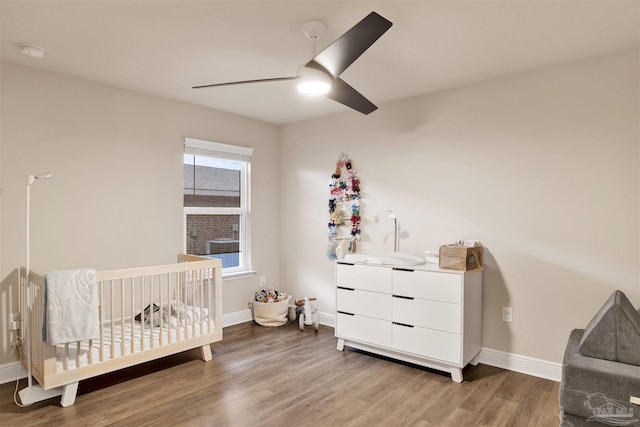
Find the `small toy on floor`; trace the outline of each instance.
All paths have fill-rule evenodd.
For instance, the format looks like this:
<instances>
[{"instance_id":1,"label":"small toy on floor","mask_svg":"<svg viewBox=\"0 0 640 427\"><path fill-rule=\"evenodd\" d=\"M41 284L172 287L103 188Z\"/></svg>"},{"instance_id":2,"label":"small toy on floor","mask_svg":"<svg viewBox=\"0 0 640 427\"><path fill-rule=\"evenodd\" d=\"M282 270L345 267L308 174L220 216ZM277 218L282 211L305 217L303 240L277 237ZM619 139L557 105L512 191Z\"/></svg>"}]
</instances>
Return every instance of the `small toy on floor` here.
<instances>
[{"instance_id":1,"label":"small toy on floor","mask_svg":"<svg viewBox=\"0 0 640 427\"><path fill-rule=\"evenodd\" d=\"M298 322L300 331L304 331L305 326L313 325L316 332L318 331L319 327L319 319L318 314L316 309L312 309L310 301L314 301L317 299L314 297L306 297L303 299L299 299L295 300L296 310L298 317Z\"/></svg>"}]
</instances>

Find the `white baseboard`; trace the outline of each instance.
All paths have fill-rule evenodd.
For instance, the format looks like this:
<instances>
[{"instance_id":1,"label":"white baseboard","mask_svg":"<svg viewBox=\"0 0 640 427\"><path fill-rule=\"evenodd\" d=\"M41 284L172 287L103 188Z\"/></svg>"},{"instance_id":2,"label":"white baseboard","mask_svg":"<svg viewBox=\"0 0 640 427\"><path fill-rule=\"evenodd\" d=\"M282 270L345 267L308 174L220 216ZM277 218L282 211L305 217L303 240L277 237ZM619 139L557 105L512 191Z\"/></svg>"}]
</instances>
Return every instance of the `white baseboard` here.
<instances>
[{"instance_id":1,"label":"white baseboard","mask_svg":"<svg viewBox=\"0 0 640 427\"><path fill-rule=\"evenodd\" d=\"M225 314L223 314L222 319L222 324L223 328L226 327L231 326L253 320L252 311L249 309L239 311Z\"/></svg>"},{"instance_id":2,"label":"white baseboard","mask_svg":"<svg viewBox=\"0 0 640 427\"><path fill-rule=\"evenodd\" d=\"M10 382L16 381L18 374L18 369L20 368L19 379L26 378L26 370L20 363L16 361L0 365L0 384L4 384Z\"/></svg>"},{"instance_id":3,"label":"white baseboard","mask_svg":"<svg viewBox=\"0 0 640 427\"><path fill-rule=\"evenodd\" d=\"M249 309L239 311L225 314L222 316L222 320L223 328L250 321L253 321L252 311ZM323 325L331 327L335 327L335 315L326 313L318 312L319 318L319 323Z\"/></svg>"},{"instance_id":4,"label":"white baseboard","mask_svg":"<svg viewBox=\"0 0 640 427\"><path fill-rule=\"evenodd\" d=\"M527 356L510 353L482 347L478 357L478 362L488 365L500 368L546 379L558 382L561 380L562 364L534 358Z\"/></svg>"},{"instance_id":5,"label":"white baseboard","mask_svg":"<svg viewBox=\"0 0 640 427\"><path fill-rule=\"evenodd\" d=\"M335 328L335 315L333 314L318 312L319 318L319 323L323 325Z\"/></svg>"}]
</instances>

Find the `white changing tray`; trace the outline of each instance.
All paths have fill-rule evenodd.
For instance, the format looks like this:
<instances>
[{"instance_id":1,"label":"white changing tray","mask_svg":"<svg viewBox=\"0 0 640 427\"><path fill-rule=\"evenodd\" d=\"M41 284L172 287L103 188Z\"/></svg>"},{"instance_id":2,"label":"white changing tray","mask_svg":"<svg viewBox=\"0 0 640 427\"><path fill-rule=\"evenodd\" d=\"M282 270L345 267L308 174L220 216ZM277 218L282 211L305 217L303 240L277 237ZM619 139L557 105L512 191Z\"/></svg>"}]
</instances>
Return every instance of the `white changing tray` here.
<instances>
[{"instance_id":1,"label":"white changing tray","mask_svg":"<svg viewBox=\"0 0 640 427\"><path fill-rule=\"evenodd\" d=\"M425 259L413 255L396 252L390 252L386 253L366 254L347 254L342 261L350 263L377 265L413 266L424 264L427 263Z\"/></svg>"}]
</instances>

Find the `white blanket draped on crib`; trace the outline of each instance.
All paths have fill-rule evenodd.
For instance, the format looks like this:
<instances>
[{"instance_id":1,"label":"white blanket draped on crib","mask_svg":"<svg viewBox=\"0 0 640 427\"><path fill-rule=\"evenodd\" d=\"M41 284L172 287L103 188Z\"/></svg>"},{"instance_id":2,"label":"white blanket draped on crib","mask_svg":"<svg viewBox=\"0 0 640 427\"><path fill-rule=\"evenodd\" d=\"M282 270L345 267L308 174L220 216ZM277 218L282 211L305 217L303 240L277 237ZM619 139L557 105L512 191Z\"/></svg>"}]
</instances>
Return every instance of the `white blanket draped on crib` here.
<instances>
[{"instance_id":1,"label":"white blanket draped on crib","mask_svg":"<svg viewBox=\"0 0 640 427\"><path fill-rule=\"evenodd\" d=\"M95 269L81 269L79 270L68 270L51 272L46 274L46 290L44 323L43 327L46 341L53 345L91 339L99 337L99 300Z\"/></svg>"}]
</instances>

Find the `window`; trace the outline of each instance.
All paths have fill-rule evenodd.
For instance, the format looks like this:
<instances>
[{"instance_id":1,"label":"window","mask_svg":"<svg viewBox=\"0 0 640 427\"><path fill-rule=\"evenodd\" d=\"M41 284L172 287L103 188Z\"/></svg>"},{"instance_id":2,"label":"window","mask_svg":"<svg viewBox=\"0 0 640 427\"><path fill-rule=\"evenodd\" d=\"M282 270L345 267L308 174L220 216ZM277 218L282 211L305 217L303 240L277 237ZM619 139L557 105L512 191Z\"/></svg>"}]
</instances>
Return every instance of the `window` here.
<instances>
[{"instance_id":1,"label":"window","mask_svg":"<svg viewBox=\"0 0 640 427\"><path fill-rule=\"evenodd\" d=\"M250 163L253 149L244 147L186 138L185 143L183 172L184 188L184 221L185 249L186 253L222 259L223 276L230 277L252 274L250 270L250 246L249 233L250 227L249 204Z\"/></svg>"}]
</instances>

